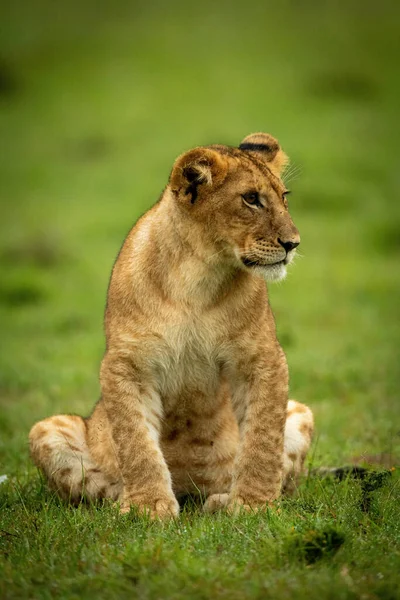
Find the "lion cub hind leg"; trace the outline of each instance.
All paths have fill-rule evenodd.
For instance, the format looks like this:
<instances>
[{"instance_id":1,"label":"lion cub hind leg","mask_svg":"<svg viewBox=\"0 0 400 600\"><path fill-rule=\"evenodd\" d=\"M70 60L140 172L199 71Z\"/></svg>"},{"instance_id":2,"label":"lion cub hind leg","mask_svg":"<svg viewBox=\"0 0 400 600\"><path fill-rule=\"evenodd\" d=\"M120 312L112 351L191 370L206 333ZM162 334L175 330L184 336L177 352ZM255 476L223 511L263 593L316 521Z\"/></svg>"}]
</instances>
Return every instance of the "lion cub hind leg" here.
<instances>
[{"instance_id":1,"label":"lion cub hind leg","mask_svg":"<svg viewBox=\"0 0 400 600\"><path fill-rule=\"evenodd\" d=\"M289 400L287 410L287 416L285 428L284 441L283 485L281 490L286 493L292 493L296 488L299 477L303 470L304 463L306 456L311 444L314 426L313 414L309 407L293 400Z\"/></svg>"},{"instance_id":2,"label":"lion cub hind leg","mask_svg":"<svg viewBox=\"0 0 400 600\"><path fill-rule=\"evenodd\" d=\"M90 454L86 438L86 426L82 417L71 415L60 415L45 419L37 423L32 427L29 436L31 456L35 464L45 475L51 488L55 490L63 499L76 503L85 497L91 500L106 498L117 499L122 489L122 482L108 478L93 460Z\"/></svg>"}]
</instances>

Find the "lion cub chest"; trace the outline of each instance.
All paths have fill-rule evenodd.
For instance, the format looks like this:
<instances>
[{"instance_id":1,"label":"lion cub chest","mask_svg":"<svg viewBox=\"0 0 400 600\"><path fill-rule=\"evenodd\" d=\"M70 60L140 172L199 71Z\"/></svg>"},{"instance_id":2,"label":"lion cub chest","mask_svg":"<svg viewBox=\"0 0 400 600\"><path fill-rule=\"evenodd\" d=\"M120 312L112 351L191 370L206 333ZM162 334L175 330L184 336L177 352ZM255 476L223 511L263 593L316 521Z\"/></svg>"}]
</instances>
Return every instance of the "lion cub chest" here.
<instances>
[{"instance_id":1,"label":"lion cub chest","mask_svg":"<svg viewBox=\"0 0 400 600\"><path fill-rule=\"evenodd\" d=\"M190 317L174 322L166 323L162 329L162 341L159 348L157 364L158 377L161 394L168 404L174 404L179 400L189 400L192 396L214 397L219 385L221 368L220 349L220 341L215 327L200 319Z\"/></svg>"}]
</instances>

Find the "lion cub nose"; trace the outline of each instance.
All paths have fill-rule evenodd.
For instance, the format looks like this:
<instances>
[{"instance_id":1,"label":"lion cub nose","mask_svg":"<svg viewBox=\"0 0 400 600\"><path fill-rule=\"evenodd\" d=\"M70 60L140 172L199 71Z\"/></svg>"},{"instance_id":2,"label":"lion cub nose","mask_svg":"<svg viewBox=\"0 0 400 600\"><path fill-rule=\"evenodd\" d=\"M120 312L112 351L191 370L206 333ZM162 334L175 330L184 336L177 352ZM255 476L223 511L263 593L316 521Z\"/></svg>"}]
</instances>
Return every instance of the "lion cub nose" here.
<instances>
[{"instance_id":1,"label":"lion cub nose","mask_svg":"<svg viewBox=\"0 0 400 600\"><path fill-rule=\"evenodd\" d=\"M292 250L298 246L299 244L299 242L293 242L289 241L285 242L278 238L278 241L281 246L288 252Z\"/></svg>"}]
</instances>

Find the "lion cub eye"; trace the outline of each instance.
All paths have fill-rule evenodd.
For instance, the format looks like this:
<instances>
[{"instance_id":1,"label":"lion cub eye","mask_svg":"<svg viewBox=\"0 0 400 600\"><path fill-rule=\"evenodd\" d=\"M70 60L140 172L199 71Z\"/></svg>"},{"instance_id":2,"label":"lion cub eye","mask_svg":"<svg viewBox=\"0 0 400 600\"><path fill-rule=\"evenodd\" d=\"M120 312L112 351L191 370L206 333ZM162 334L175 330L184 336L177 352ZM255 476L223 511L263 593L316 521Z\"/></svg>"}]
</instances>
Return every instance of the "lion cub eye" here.
<instances>
[{"instance_id":1,"label":"lion cub eye","mask_svg":"<svg viewBox=\"0 0 400 600\"><path fill-rule=\"evenodd\" d=\"M251 207L261 207L263 206L260 200L258 192L248 192L242 195L242 198L245 204Z\"/></svg>"}]
</instances>

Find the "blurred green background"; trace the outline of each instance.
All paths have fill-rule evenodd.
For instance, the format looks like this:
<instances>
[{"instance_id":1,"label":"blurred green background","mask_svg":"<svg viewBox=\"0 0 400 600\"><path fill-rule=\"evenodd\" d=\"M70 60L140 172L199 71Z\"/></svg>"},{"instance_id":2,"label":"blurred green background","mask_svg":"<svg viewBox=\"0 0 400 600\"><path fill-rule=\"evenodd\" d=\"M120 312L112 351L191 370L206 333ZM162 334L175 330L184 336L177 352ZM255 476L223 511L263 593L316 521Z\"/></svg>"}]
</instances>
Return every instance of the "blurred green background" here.
<instances>
[{"instance_id":1,"label":"blurred green background","mask_svg":"<svg viewBox=\"0 0 400 600\"><path fill-rule=\"evenodd\" d=\"M102 324L108 278L118 250L133 221L158 199L176 155L193 146L211 143L238 144L248 133L262 130L277 136L296 167L296 176L289 183L292 214L302 236L301 257L283 285L270 286L271 300L277 319L280 339L289 359L292 395L312 406L318 423L313 460L327 465L369 455L394 463L399 440L400 425L398 420L399 360L400 241L399 170L400 98L398 29L400 5L386 0L335 2L247 2L75 1L66 2L14 0L0 6L0 117L1 139L0 176L0 336L0 457L1 473L20 474L28 470L27 433L33 421L57 412L89 413L99 394L98 371L104 348Z\"/></svg>"}]
</instances>

